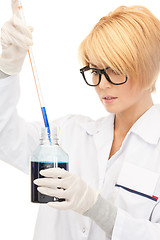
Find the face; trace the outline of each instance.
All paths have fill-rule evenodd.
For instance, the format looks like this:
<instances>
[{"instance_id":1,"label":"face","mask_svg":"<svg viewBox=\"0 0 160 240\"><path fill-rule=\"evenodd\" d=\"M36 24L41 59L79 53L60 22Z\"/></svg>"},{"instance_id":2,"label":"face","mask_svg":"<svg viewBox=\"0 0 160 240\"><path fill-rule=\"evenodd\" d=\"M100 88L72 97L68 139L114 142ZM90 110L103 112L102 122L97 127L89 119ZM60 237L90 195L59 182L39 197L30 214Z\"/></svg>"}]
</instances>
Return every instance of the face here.
<instances>
[{"instance_id":1,"label":"face","mask_svg":"<svg viewBox=\"0 0 160 240\"><path fill-rule=\"evenodd\" d=\"M102 103L107 111L111 113L121 113L129 109L133 109L134 107L138 106L140 102L145 105L146 94L150 94L148 91L133 87L133 82L131 78L128 78L127 82L121 85L114 85L107 81L107 80L103 74L102 73L101 80L101 81L99 85L95 87L95 89Z\"/></svg>"}]
</instances>

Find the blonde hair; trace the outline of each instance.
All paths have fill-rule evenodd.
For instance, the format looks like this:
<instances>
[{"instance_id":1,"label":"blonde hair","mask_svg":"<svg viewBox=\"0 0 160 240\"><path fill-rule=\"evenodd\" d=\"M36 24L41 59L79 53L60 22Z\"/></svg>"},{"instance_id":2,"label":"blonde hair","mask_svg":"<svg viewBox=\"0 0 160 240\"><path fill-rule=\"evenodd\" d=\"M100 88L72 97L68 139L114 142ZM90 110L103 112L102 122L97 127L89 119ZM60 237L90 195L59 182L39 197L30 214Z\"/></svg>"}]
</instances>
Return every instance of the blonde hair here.
<instances>
[{"instance_id":1,"label":"blonde hair","mask_svg":"<svg viewBox=\"0 0 160 240\"><path fill-rule=\"evenodd\" d=\"M121 6L104 17L98 22L88 36L84 39L79 48L79 57L82 64L87 65L91 63L97 66L104 66L102 67L110 66L115 71L119 73L132 78L136 86L137 84L144 89L150 89L155 90L155 85L160 69L160 21L146 8L142 6L133 6L131 7Z\"/></svg>"}]
</instances>

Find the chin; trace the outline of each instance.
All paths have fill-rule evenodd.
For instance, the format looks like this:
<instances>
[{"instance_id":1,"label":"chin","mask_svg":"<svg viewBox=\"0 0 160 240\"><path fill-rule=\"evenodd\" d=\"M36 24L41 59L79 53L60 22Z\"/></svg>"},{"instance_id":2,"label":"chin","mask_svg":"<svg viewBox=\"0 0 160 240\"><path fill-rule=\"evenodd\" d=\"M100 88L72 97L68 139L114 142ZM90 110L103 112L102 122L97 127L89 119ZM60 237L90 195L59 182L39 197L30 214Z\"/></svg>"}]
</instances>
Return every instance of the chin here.
<instances>
[{"instance_id":1,"label":"chin","mask_svg":"<svg viewBox=\"0 0 160 240\"><path fill-rule=\"evenodd\" d=\"M126 108L121 106L111 105L112 104L109 105L108 103L107 107L105 104L104 107L108 113L112 113L117 114L124 112L128 109Z\"/></svg>"},{"instance_id":2,"label":"chin","mask_svg":"<svg viewBox=\"0 0 160 240\"><path fill-rule=\"evenodd\" d=\"M120 108L119 110L118 107L112 104L106 104L108 105L104 104L103 105L105 109L108 113L116 113L120 112Z\"/></svg>"}]
</instances>

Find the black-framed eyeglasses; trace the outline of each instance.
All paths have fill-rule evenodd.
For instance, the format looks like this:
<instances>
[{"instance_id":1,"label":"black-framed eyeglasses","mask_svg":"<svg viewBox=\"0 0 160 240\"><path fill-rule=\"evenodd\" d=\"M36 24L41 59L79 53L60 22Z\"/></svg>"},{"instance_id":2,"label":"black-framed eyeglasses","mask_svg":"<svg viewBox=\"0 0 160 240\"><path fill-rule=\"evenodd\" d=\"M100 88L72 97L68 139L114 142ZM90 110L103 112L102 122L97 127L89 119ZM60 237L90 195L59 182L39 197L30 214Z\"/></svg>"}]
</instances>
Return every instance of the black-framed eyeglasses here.
<instances>
[{"instance_id":1,"label":"black-framed eyeglasses","mask_svg":"<svg viewBox=\"0 0 160 240\"><path fill-rule=\"evenodd\" d=\"M98 86L100 84L101 80L102 73L104 75L108 82L109 81L111 84L116 85L121 85L127 82L127 76L125 76L116 72L109 67L108 67L104 69L91 68L88 66L86 66L80 69L80 73L81 73L86 83L90 86Z\"/></svg>"}]
</instances>

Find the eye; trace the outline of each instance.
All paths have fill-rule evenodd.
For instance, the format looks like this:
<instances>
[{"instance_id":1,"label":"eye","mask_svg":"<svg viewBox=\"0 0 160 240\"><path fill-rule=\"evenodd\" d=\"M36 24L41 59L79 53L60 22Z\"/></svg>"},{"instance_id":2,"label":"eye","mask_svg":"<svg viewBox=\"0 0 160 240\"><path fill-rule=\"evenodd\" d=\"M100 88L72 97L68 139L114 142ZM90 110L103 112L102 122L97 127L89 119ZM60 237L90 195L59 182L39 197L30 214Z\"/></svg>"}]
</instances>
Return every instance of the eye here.
<instances>
[{"instance_id":1,"label":"eye","mask_svg":"<svg viewBox=\"0 0 160 240\"><path fill-rule=\"evenodd\" d=\"M100 73L95 69L91 69L91 74L96 75Z\"/></svg>"}]
</instances>

